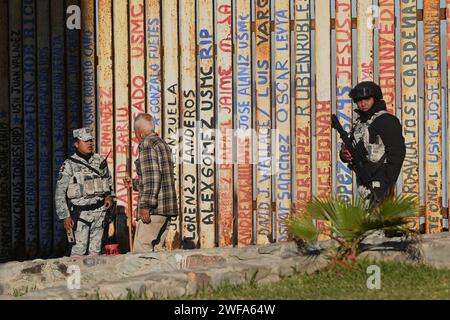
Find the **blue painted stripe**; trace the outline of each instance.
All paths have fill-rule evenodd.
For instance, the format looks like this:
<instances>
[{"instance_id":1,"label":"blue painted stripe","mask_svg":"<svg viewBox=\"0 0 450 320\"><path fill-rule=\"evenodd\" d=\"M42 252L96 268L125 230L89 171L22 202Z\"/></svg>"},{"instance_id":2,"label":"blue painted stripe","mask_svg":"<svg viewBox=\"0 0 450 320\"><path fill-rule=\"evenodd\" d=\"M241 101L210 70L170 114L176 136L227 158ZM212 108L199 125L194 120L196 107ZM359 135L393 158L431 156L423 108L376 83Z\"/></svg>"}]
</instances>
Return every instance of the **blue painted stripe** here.
<instances>
[{"instance_id":1,"label":"blue painted stripe","mask_svg":"<svg viewBox=\"0 0 450 320\"><path fill-rule=\"evenodd\" d=\"M52 115L51 112L51 93L50 88L51 82L50 65L49 4L49 0L39 0L37 3L37 29L39 30L38 37L37 61L38 69L38 102L39 154L39 245L41 257L48 257L52 249L52 217L53 203L52 180L52 173L51 152L51 139L52 141L51 128Z\"/></svg>"},{"instance_id":2,"label":"blue painted stripe","mask_svg":"<svg viewBox=\"0 0 450 320\"><path fill-rule=\"evenodd\" d=\"M56 185L59 172L61 166L66 157L66 125L65 102L65 76L64 53L65 42L64 39L64 30L65 26L64 19L64 9L62 0L51 0L51 28L52 32L51 36L52 50L52 100L53 122L53 185ZM64 247L64 239L65 235L62 222L58 220L54 209L54 234L53 238L54 244L54 254L59 255L63 253Z\"/></svg>"},{"instance_id":3,"label":"blue painted stripe","mask_svg":"<svg viewBox=\"0 0 450 320\"><path fill-rule=\"evenodd\" d=\"M95 129L96 123L96 103L95 88L96 84L95 79L95 37L94 30L83 30L82 37L82 50L83 60L81 68L82 68L82 108L83 126L91 127ZM83 19L87 19L84 16Z\"/></svg>"},{"instance_id":4,"label":"blue painted stripe","mask_svg":"<svg viewBox=\"0 0 450 320\"><path fill-rule=\"evenodd\" d=\"M11 166L10 170L11 182L11 204L12 232L12 249L14 258L18 258L23 257L25 249L25 222L24 191L24 155L23 98L22 75L22 59L23 55L22 48L21 2L17 1L9 1L9 51L10 71L9 75L10 79L10 112L11 120L10 137L11 147L10 151L11 157Z\"/></svg>"},{"instance_id":5,"label":"blue painted stripe","mask_svg":"<svg viewBox=\"0 0 450 320\"><path fill-rule=\"evenodd\" d=\"M9 130L10 122L8 96L8 86L2 86L0 90L2 98L0 101L0 191L0 219L0 260L9 257L11 253L11 229L10 206L10 193L11 187L9 171L10 163L10 155L9 151L10 147ZM2 44L0 47L0 82L5 84L9 82L8 75L8 47L7 43L8 39L8 10L2 10L0 13L0 40ZM7 8L7 0L1 0L0 4L3 9Z\"/></svg>"},{"instance_id":6,"label":"blue painted stripe","mask_svg":"<svg viewBox=\"0 0 450 320\"><path fill-rule=\"evenodd\" d=\"M24 108L25 146L25 211L26 231L25 235L26 247L26 255L30 257L36 256L38 247L38 235L37 206L38 202L37 181L38 177L37 164L38 157L37 156L37 116L36 71L36 8L34 0L22 0L23 12L22 11L23 34L23 86Z\"/></svg>"},{"instance_id":7,"label":"blue painted stripe","mask_svg":"<svg viewBox=\"0 0 450 320\"><path fill-rule=\"evenodd\" d=\"M81 125L81 78L80 71L81 73L80 64L81 54L80 33L80 29L72 29L65 28L66 36L66 72L67 76L66 81L66 102L68 115L67 120L68 154L72 154L75 150L74 146L71 142L73 138L73 130L79 128ZM72 5L80 6L80 0L66 0L66 8Z\"/></svg>"}]
</instances>

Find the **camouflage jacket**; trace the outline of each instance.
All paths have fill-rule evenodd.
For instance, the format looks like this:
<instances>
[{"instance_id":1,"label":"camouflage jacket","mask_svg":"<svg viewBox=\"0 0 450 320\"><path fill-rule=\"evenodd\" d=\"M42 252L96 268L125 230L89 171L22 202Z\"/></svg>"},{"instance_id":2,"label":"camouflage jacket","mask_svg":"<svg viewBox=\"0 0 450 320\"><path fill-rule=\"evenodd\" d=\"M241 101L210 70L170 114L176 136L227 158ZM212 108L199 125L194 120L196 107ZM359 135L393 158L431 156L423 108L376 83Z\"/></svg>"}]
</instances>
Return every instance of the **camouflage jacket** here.
<instances>
[{"instance_id":1,"label":"camouflage jacket","mask_svg":"<svg viewBox=\"0 0 450 320\"><path fill-rule=\"evenodd\" d=\"M114 197L114 192L112 178L109 172L108 166L101 168L102 158L97 154L93 154L89 160L87 161L75 154L63 162L60 169L55 194L55 198L56 212L60 220L70 216L68 201L72 204L77 206L81 206L94 204L105 199L106 195ZM93 170L81 163L89 165Z\"/></svg>"}]
</instances>

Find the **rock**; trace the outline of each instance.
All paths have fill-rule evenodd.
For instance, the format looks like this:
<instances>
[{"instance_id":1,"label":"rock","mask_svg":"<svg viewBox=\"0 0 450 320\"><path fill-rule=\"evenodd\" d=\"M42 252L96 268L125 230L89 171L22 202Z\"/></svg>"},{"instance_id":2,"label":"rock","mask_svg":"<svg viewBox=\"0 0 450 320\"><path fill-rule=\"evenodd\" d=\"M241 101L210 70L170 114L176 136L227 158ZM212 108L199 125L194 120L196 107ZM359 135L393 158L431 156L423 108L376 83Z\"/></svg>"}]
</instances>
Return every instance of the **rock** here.
<instances>
[{"instance_id":1,"label":"rock","mask_svg":"<svg viewBox=\"0 0 450 320\"><path fill-rule=\"evenodd\" d=\"M146 293L149 298L161 299L165 299L173 297L178 297L182 296L187 295L187 291L185 287L181 286L175 286L159 288L160 287L156 286L152 288L151 294L149 294L148 287Z\"/></svg>"},{"instance_id":2,"label":"rock","mask_svg":"<svg viewBox=\"0 0 450 320\"><path fill-rule=\"evenodd\" d=\"M246 282L251 282L255 281L257 282L262 279L268 276L272 271L272 267L265 264L259 263L236 263L232 266L241 273Z\"/></svg>"},{"instance_id":3,"label":"rock","mask_svg":"<svg viewBox=\"0 0 450 320\"><path fill-rule=\"evenodd\" d=\"M393 251L383 251L379 250L381 251L367 251L360 254L359 259L366 259L370 261L390 261L405 262L410 261L410 259L409 254L405 252Z\"/></svg>"},{"instance_id":4,"label":"rock","mask_svg":"<svg viewBox=\"0 0 450 320\"><path fill-rule=\"evenodd\" d=\"M17 276L18 274L20 277L21 271L25 265L25 263L17 262L7 262L9 263L0 264L0 283L1 283Z\"/></svg>"},{"instance_id":5,"label":"rock","mask_svg":"<svg viewBox=\"0 0 450 320\"><path fill-rule=\"evenodd\" d=\"M54 264L61 273L61 274L66 275L67 275L67 271L68 267L66 264L59 262L54 262Z\"/></svg>"},{"instance_id":6,"label":"rock","mask_svg":"<svg viewBox=\"0 0 450 320\"><path fill-rule=\"evenodd\" d=\"M21 270L22 274L38 274L42 272L42 269L44 265L43 263L39 263L39 264L34 265L24 269Z\"/></svg>"},{"instance_id":7,"label":"rock","mask_svg":"<svg viewBox=\"0 0 450 320\"><path fill-rule=\"evenodd\" d=\"M234 285L244 283L245 280L240 271L233 267L228 266L223 268L217 268L209 270L207 273L210 278L210 287L216 288L224 284Z\"/></svg>"},{"instance_id":8,"label":"rock","mask_svg":"<svg viewBox=\"0 0 450 320\"><path fill-rule=\"evenodd\" d=\"M300 256L297 258L293 259L293 266L294 272L302 272L309 273L307 274L313 273L324 268L328 265L328 260L322 255L318 255L320 256Z\"/></svg>"},{"instance_id":9,"label":"rock","mask_svg":"<svg viewBox=\"0 0 450 320\"><path fill-rule=\"evenodd\" d=\"M273 272L274 272L280 276L282 278L286 277L291 276L295 273L295 260L293 259L291 259L288 261L285 260L285 263L279 263L273 268Z\"/></svg>"},{"instance_id":10,"label":"rock","mask_svg":"<svg viewBox=\"0 0 450 320\"><path fill-rule=\"evenodd\" d=\"M65 286L61 286L59 287L49 288L45 290L41 291L35 291L28 294L19 299L26 300L64 300L83 299L87 299L89 296L89 292L82 289L78 289L70 290Z\"/></svg>"},{"instance_id":11,"label":"rock","mask_svg":"<svg viewBox=\"0 0 450 320\"><path fill-rule=\"evenodd\" d=\"M206 273L202 272L187 272L187 275L188 283L186 287L186 293L189 294L193 294L197 292L199 290L203 290L207 288L209 286L211 279Z\"/></svg>"},{"instance_id":12,"label":"rock","mask_svg":"<svg viewBox=\"0 0 450 320\"><path fill-rule=\"evenodd\" d=\"M424 262L431 265L435 267L441 268L446 267L446 268L450 267L450 234L446 233L441 233L439 234L427 235L423 236L422 241L420 244L423 263Z\"/></svg>"},{"instance_id":13,"label":"rock","mask_svg":"<svg viewBox=\"0 0 450 320\"><path fill-rule=\"evenodd\" d=\"M140 278L136 279L125 279L112 283L100 283L98 286L98 295L99 299L106 300L112 300L132 298L140 297L144 295L146 291L145 285Z\"/></svg>"},{"instance_id":14,"label":"rock","mask_svg":"<svg viewBox=\"0 0 450 320\"><path fill-rule=\"evenodd\" d=\"M257 280L258 284L263 285L272 283L276 282L280 280L280 277L276 275L272 274L262 279L258 281Z\"/></svg>"},{"instance_id":15,"label":"rock","mask_svg":"<svg viewBox=\"0 0 450 320\"><path fill-rule=\"evenodd\" d=\"M219 256L211 256L196 254L197 255L192 255L185 258L185 269L207 268L211 268L210 267L223 265L226 261L223 257Z\"/></svg>"},{"instance_id":16,"label":"rock","mask_svg":"<svg viewBox=\"0 0 450 320\"><path fill-rule=\"evenodd\" d=\"M89 256L83 259L83 265L88 266L86 267L91 267L99 265L106 264L107 262L104 257L93 256Z\"/></svg>"},{"instance_id":17,"label":"rock","mask_svg":"<svg viewBox=\"0 0 450 320\"><path fill-rule=\"evenodd\" d=\"M239 260L247 260L258 259L259 257L259 255L257 251L255 251L247 249L242 249L228 255L231 257L234 257L238 259Z\"/></svg>"},{"instance_id":18,"label":"rock","mask_svg":"<svg viewBox=\"0 0 450 320\"><path fill-rule=\"evenodd\" d=\"M145 277L143 281L146 287L146 296L149 298L161 298L178 297L186 294L186 288L188 284L188 278L186 273L182 272L171 272L163 274L159 273L154 273Z\"/></svg>"},{"instance_id":19,"label":"rock","mask_svg":"<svg viewBox=\"0 0 450 320\"><path fill-rule=\"evenodd\" d=\"M122 277L134 276L147 274L150 272L159 272L172 270L174 269L168 262L166 257L168 253L163 252L159 253L154 253L151 255L131 255L127 256L121 261L114 265L114 272Z\"/></svg>"},{"instance_id":20,"label":"rock","mask_svg":"<svg viewBox=\"0 0 450 320\"><path fill-rule=\"evenodd\" d=\"M299 246L297 242L293 241L288 241L290 242L285 242L281 244L281 249L282 253L289 254L298 255L299 253Z\"/></svg>"},{"instance_id":21,"label":"rock","mask_svg":"<svg viewBox=\"0 0 450 320\"><path fill-rule=\"evenodd\" d=\"M259 249L258 247L258 253L261 254L271 254L275 252L279 252L280 251L282 247L281 244L271 244L269 245L260 247Z\"/></svg>"}]
</instances>

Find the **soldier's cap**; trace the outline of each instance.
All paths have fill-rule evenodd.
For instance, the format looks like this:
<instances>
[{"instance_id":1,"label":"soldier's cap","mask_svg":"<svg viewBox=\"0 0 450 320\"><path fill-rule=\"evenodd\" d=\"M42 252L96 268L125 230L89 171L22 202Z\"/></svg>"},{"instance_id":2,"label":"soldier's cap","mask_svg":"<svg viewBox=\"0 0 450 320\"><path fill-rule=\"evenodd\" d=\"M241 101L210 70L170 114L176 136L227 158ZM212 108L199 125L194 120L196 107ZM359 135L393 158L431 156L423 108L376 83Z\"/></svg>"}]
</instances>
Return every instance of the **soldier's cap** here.
<instances>
[{"instance_id":1,"label":"soldier's cap","mask_svg":"<svg viewBox=\"0 0 450 320\"><path fill-rule=\"evenodd\" d=\"M73 137L82 141L87 141L92 140L94 139L92 131L92 129L87 127L82 128L73 130Z\"/></svg>"}]
</instances>

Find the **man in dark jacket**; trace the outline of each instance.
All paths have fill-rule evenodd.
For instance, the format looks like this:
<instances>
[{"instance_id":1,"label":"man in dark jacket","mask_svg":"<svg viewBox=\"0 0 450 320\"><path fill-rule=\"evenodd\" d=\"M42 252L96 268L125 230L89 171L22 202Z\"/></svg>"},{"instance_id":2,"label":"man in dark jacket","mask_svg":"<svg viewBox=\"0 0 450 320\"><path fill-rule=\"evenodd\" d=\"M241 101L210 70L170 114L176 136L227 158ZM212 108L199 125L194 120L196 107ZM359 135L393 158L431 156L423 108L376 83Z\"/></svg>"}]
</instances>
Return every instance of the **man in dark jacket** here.
<instances>
[{"instance_id":1,"label":"man in dark jacket","mask_svg":"<svg viewBox=\"0 0 450 320\"><path fill-rule=\"evenodd\" d=\"M358 181L358 192L363 198L368 199L372 202L381 203L387 196L392 195L405 157L406 149L400 121L397 117L387 112L381 89L378 85L370 81L365 81L358 84L350 91L350 96L359 109L354 110L358 115L352 130L351 135L357 143L361 140L367 152L368 165L366 166L372 178L372 184L374 195L371 190L363 186ZM341 160L351 164L352 158L348 150L342 145L340 156Z\"/></svg>"}]
</instances>

